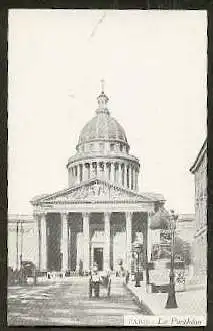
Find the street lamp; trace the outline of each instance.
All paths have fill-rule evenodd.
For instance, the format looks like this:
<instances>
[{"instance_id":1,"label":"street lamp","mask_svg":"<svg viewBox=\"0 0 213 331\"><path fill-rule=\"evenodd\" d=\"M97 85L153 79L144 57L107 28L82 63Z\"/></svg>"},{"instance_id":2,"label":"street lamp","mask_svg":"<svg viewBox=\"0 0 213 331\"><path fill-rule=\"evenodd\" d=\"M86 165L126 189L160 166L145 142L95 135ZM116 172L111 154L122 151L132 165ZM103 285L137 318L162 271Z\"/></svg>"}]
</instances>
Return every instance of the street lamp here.
<instances>
[{"instance_id":1,"label":"street lamp","mask_svg":"<svg viewBox=\"0 0 213 331\"><path fill-rule=\"evenodd\" d=\"M142 248L142 244L139 242L135 242L133 248L136 255L136 269L137 267L135 278L135 287L141 287L140 280L139 268L140 260L140 253Z\"/></svg>"},{"instance_id":2,"label":"street lamp","mask_svg":"<svg viewBox=\"0 0 213 331\"><path fill-rule=\"evenodd\" d=\"M176 225L176 220L178 219L178 215L175 215L174 210L171 210L170 213L170 223L169 225L171 233L171 253L170 272L170 279L168 295L167 302L165 308L169 309L170 308L175 308L179 307L177 305L175 293L175 282L174 263L174 245Z\"/></svg>"}]
</instances>

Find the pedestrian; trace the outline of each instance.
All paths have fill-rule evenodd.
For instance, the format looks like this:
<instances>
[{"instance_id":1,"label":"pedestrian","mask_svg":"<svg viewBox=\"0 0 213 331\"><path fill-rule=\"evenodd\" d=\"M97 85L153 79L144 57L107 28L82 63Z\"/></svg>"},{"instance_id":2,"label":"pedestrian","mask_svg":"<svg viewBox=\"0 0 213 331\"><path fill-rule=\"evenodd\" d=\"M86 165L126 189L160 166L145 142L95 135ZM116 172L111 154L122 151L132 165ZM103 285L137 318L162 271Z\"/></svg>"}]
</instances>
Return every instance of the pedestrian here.
<instances>
[{"instance_id":1,"label":"pedestrian","mask_svg":"<svg viewBox=\"0 0 213 331\"><path fill-rule=\"evenodd\" d=\"M92 296L92 290L94 287L94 291L95 297L99 297L100 289L100 275L98 273L98 269L96 263L93 268L91 273L90 284L90 296Z\"/></svg>"}]
</instances>

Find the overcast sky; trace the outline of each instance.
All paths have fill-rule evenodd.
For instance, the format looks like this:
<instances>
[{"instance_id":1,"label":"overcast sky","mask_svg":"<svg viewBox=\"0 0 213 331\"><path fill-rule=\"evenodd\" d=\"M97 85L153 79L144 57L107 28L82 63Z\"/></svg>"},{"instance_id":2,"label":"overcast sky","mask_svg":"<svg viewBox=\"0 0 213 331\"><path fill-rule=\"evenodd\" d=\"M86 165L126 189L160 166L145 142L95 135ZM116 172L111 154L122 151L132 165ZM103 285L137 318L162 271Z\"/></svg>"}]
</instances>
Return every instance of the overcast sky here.
<instances>
[{"instance_id":1,"label":"overcast sky","mask_svg":"<svg viewBox=\"0 0 213 331\"><path fill-rule=\"evenodd\" d=\"M75 149L81 129L95 114L101 79L106 79L105 90L110 99L109 106L111 113L125 129L130 148L130 153L140 158L141 166L139 181L140 192L161 192L166 198L168 208L175 208L177 212L186 213L194 212L194 177L189 171L206 136L206 97L207 43L207 20L205 11L149 11L51 10L10 10L9 17L9 181L8 187L9 203L9 212L32 213L32 208L29 202L33 196L44 193L50 193L67 187L68 181L66 166L69 157L75 153Z\"/></svg>"}]
</instances>

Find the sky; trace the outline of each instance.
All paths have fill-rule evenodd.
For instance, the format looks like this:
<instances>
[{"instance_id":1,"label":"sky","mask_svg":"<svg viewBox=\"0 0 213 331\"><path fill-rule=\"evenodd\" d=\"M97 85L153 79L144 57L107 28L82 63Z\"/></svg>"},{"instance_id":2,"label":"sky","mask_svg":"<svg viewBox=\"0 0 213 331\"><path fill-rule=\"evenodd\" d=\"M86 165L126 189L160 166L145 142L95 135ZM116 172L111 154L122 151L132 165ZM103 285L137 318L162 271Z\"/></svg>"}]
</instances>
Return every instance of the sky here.
<instances>
[{"instance_id":1,"label":"sky","mask_svg":"<svg viewBox=\"0 0 213 331\"><path fill-rule=\"evenodd\" d=\"M206 137L207 97L207 20L206 11L142 11L130 10L126 11L102 10L23 10L9 10L8 61L9 96L8 102L8 213L32 213L31 199L36 195L54 192L68 187L68 178L66 166L69 157L74 154L79 135L83 127L95 114L97 107L97 98L101 89L100 79L105 79L105 92L109 98L109 107L111 114L124 127L130 147L130 153L140 158L141 166L139 180L140 192L151 192L162 193L166 200L166 207L174 209L179 213L194 213L194 177L189 171Z\"/></svg>"}]
</instances>

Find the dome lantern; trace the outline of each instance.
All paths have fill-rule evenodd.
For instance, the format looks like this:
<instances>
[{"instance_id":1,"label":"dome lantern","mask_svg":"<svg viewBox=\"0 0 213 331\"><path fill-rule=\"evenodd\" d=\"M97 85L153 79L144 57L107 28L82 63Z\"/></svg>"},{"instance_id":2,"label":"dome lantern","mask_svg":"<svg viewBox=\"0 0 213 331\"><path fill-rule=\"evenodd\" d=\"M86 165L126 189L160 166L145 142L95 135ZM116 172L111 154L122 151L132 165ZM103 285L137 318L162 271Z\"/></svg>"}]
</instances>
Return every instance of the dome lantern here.
<instances>
[{"instance_id":1,"label":"dome lantern","mask_svg":"<svg viewBox=\"0 0 213 331\"><path fill-rule=\"evenodd\" d=\"M96 113L105 113L109 114L109 111L107 107L107 102L108 104L109 99L106 95L104 91L104 84L105 84L104 80L101 80L101 89L102 89L101 93L98 97L98 99L97 97L99 107L96 111Z\"/></svg>"}]
</instances>

